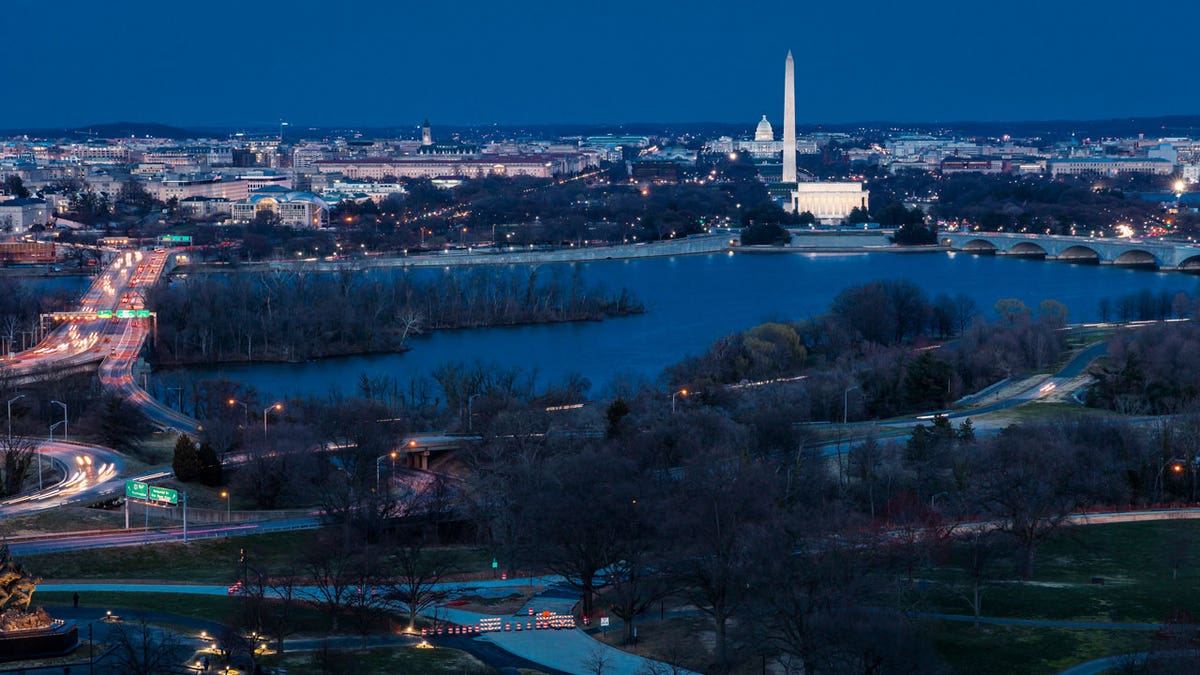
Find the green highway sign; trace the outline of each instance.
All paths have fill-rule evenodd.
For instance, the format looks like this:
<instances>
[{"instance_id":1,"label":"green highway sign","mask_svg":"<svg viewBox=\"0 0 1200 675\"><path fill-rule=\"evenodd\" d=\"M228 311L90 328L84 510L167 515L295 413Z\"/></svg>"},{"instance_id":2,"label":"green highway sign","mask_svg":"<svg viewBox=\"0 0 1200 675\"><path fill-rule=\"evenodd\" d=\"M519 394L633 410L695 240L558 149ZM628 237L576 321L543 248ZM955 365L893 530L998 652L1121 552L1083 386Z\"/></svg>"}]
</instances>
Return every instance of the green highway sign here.
<instances>
[{"instance_id":1,"label":"green highway sign","mask_svg":"<svg viewBox=\"0 0 1200 675\"><path fill-rule=\"evenodd\" d=\"M142 309L140 310L135 310L135 318L149 318L151 314L149 310Z\"/></svg>"},{"instance_id":2,"label":"green highway sign","mask_svg":"<svg viewBox=\"0 0 1200 675\"><path fill-rule=\"evenodd\" d=\"M162 235L161 241L175 243L186 243L190 244L192 240L192 236L182 235Z\"/></svg>"},{"instance_id":3,"label":"green highway sign","mask_svg":"<svg viewBox=\"0 0 1200 675\"><path fill-rule=\"evenodd\" d=\"M111 319L115 313L111 310L100 310L96 312L97 318L104 319Z\"/></svg>"},{"instance_id":4,"label":"green highway sign","mask_svg":"<svg viewBox=\"0 0 1200 675\"><path fill-rule=\"evenodd\" d=\"M125 484L125 493L127 497L142 499L148 499L148 484L139 481L127 480Z\"/></svg>"},{"instance_id":5,"label":"green highway sign","mask_svg":"<svg viewBox=\"0 0 1200 675\"><path fill-rule=\"evenodd\" d=\"M131 480L127 480L125 484L125 497L157 502L163 502L174 505L178 503L178 491L171 489L151 486L143 482Z\"/></svg>"},{"instance_id":6,"label":"green highway sign","mask_svg":"<svg viewBox=\"0 0 1200 675\"><path fill-rule=\"evenodd\" d=\"M149 486L148 491L148 497L150 501L166 502L170 504L178 504L178 491L172 489Z\"/></svg>"},{"instance_id":7,"label":"green highway sign","mask_svg":"<svg viewBox=\"0 0 1200 675\"><path fill-rule=\"evenodd\" d=\"M115 316L118 318L136 318L136 310L128 309L117 309Z\"/></svg>"}]
</instances>

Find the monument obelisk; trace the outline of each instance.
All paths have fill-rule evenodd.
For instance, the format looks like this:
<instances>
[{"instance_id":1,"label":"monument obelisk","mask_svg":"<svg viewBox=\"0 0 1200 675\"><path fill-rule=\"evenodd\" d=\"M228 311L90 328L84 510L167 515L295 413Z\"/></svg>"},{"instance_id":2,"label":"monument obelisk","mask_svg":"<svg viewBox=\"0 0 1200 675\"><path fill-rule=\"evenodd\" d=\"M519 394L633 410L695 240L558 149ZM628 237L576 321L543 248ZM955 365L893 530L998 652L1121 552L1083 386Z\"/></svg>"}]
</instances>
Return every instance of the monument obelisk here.
<instances>
[{"instance_id":1,"label":"monument obelisk","mask_svg":"<svg viewBox=\"0 0 1200 675\"><path fill-rule=\"evenodd\" d=\"M782 183L793 183L797 182L796 147L795 96L794 87L794 63L792 54L789 49L785 63L784 106L784 120L782 158Z\"/></svg>"}]
</instances>

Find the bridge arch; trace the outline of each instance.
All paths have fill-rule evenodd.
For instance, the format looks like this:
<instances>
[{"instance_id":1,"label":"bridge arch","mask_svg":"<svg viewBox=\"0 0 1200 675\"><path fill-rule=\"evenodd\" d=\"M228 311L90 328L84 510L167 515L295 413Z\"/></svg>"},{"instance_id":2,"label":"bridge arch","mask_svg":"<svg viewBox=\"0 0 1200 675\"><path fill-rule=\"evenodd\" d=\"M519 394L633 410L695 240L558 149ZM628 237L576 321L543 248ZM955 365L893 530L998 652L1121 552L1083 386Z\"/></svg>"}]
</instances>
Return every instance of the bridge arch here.
<instances>
[{"instance_id":1,"label":"bridge arch","mask_svg":"<svg viewBox=\"0 0 1200 675\"><path fill-rule=\"evenodd\" d=\"M990 241L983 239L974 239L965 243L961 248L962 251L967 252L981 254L995 254L998 250L998 246Z\"/></svg>"},{"instance_id":2,"label":"bridge arch","mask_svg":"<svg viewBox=\"0 0 1200 675\"><path fill-rule=\"evenodd\" d=\"M1072 245L1063 250L1057 257L1058 260L1076 263L1085 263L1098 264L1100 261L1100 254L1095 250L1089 247L1081 245Z\"/></svg>"},{"instance_id":3,"label":"bridge arch","mask_svg":"<svg viewBox=\"0 0 1200 675\"><path fill-rule=\"evenodd\" d=\"M1121 253L1113 261L1114 265L1133 267L1156 268L1160 266L1159 259L1153 254L1147 251L1140 249L1131 249Z\"/></svg>"},{"instance_id":4,"label":"bridge arch","mask_svg":"<svg viewBox=\"0 0 1200 675\"><path fill-rule=\"evenodd\" d=\"M1200 253L1189 257L1181 261L1178 266L1178 270L1184 272L1195 274L1200 274Z\"/></svg>"},{"instance_id":5,"label":"bridge arch","mask_svg":"<svg viewBox=\"0 0 1200 675\"><path fill-rule=\"evenodd\" d=\"M1044 247L1036 243L1026 241L1022 241L1012 246L1008 251L1008 255L1027 257L1038 257L1043 258L1047 256L1048 252Z\"/></svg>"}]
</instances>

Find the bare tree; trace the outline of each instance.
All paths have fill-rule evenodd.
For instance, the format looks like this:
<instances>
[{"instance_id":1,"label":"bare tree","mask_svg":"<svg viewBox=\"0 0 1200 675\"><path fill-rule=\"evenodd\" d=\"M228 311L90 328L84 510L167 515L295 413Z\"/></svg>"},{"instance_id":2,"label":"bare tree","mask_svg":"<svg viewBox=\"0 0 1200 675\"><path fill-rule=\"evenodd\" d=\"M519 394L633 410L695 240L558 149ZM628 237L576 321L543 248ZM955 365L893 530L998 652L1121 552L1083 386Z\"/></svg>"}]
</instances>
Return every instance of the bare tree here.
<instances>
[{"instance_id":1,"label":"bare tree","mask_svg":"<svg viewBox=\"0 0 1200 675\"><path fill-rule=\"evenodd\" d=\"M0 496L6 496L16 494L20 491L33 463L34 452L39 442L26 437L0 435L0 469L3 473L3 479L0 483Z\"/></svg>"},{"instance_id":2,"label":"bare tree","mask_svg":"<svg viewBox=\"0 0 1200 675\"><path fill-rule=\"evenodd\" d=\"M672 566L691 601L713 620L715 631L715 650L716 669L719 673L729 667L728 626L735 613L752 597L758 573L774 542L779 542L778 515L772 499L776 492L767 475L759 466L744 463L735 456L706 456L685 467L666 508L673 515L665 520L662 535L672 547Z\"/></svg>"},{"instance_id":3,"label":"bare tree","mask_svg":"<svg viewBox=\"0 0 1200 675\"><path fill-rule=\"evenodd\" d=\"M110 638L114 649L110 658L112 664L116 665L119 672L129 675L157 675L176 672L187 657L189 652L179 635L171 631L151 626L143 617L132 621L123 621L113 624Z\"/></svg>"},{"instance_id":4,"label":"bare tree","mask_svg":"<svg viewBox=\"0 0 1200 675\"><path fill-rule=\"evenodd\" d=\"M589 675L605 675L610 672L612 663L612 658L605 646L597 646L590 651L585 657L582 665L585 672Z\"/></svg>"},{"instance_id":5,"label":"bare tree","mask_svg":"<svg viewBox=\"0 0 1200 675\"><path fill-rule=\"evenodd\" d=\"M408 629L415 628L416 618L421 612L444 598L446 593L437 586L454 568L452 559L444 550L428 549L418 540L395 544L389 560L392 572L388 581L387 597L403 603L408 613Z\"/></svg>"},{"instance_id":6,"label":"bare tree","mask_svg":"<svg viewBox=\"0 0 1200 675\"><path fill-rule=\"evenodd\" d=\"M347 547L327 535L321 535L313 543L306 554L306 571L313 587L312 596L330 618L330 632L337 632L339 625L339 618L347 603L355 582L354 559Z\"/></svg>"},{"instance_id":7,"label":"bare tree","mask_svg":"<svg viewBox=\"0 0 1200 675\"><path fill-rule=\"evenodd\" d=\"M1036 552L1039 545L1067 524L1069 515L1080 507L1083 497L1075 484L1074 457L1070 448L1049 430L1035 429L1027 431L1010 431L988 443L982 454L982 466L975 478L979 507L994 517L996 530L1009 535L1017 544L1017 564L1019 572L1024 578L1032 578Z\"/></svg>"},{"instance_id":8,"label":"bare tree","mask_svg":"<svg viewBox=\"0 0 1200 675\"><path fill-rule=\"evenodd\" d=\"M275 638L277 653L283 653L286 638L298 631L295 613L300 600L298 590L300 576L296 569L289 567L277 571L269 578L268 587L271 601L266 605L263 618L266 631Z\"/></svg>"},{"instance_id":9,"label":"bare tree","mask_svg":"<svg viewBox=\"0 0 1200 675\"><path fill-rule=\"evenodd\" d=\"M1000 543L997 539L996 532L983 527L967 527L960 530L956 539L962 555L962 569L966 578L955 585L956 592L969 604L975 618L975 626L979 627L979 621L982 615L982 602L988 583L992 576L995 560L1002 550Z\"/></svg>"}]
</instances>

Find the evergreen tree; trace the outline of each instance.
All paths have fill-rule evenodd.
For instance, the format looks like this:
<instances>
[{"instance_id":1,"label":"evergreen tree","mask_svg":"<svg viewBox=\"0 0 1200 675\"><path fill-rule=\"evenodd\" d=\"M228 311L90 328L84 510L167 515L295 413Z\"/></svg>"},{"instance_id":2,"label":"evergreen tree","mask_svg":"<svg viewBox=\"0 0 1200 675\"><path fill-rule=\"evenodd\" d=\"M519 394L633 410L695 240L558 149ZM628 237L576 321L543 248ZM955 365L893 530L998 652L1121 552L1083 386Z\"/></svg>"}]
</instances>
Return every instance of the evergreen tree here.
<instances>
[{"instance_id":1,"label":"evergreen tree","mask_svg":"<svg viewBox=\"0 0 1200 675\"><path fill-rule=\"evenodd\" d=\"M200 445L186 434L181 434L175 444L172 465L176 478L182 482L189 482L198 478L202 475L204 469L199 451Z\"/></svg>"}]
</instances>

